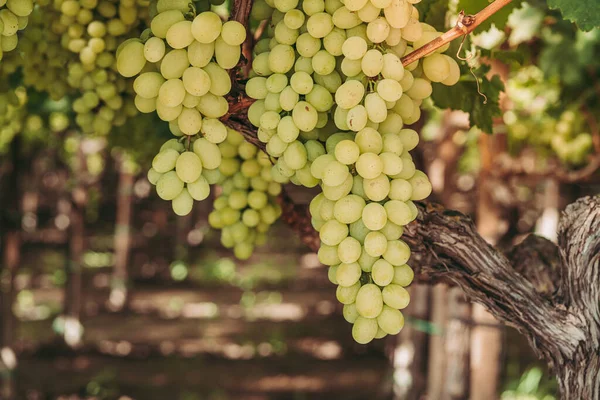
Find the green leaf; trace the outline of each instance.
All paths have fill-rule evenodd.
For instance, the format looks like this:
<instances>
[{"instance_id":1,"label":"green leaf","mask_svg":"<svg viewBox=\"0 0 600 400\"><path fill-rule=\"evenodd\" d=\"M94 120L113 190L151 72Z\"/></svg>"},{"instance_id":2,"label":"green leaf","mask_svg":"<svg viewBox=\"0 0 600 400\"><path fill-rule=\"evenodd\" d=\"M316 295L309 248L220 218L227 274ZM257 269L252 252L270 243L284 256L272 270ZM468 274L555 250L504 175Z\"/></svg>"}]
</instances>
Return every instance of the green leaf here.
<instances>
[{"instance_id":1,"label":"green leaf","mask_svg":"<svg viewBox=\"0 0 600 400\"><path fill-rule=\"evenodd\" d=\"M501 9L480 25L476 30L476 32L480 32L488 30L493 23L498 29L502 30L505 26L512 11L519 6L523 0L516 0ZM464 10L466 14L475 14L488 6L491 2L487 0L459 0L457 10Z\"/></svg>"},{"instance_id":2,"label":"green leaf","mask_svg":"<svg viewBox=\"0 0 600 400\"><path fill-rule=\"evenodd\" d=\"M420 20L434 27L439 31L445 31L446 16L449 6L449 0L424 0L414 5L419 10Z\"/></svg>"},{"instance_id":3,"label":"green leaf","mask_svg":"<svg viewBox=\"0 0 600 400\"><path fill-rule=\"evenodd\" d=\"M485 75L490 68L487 66L483 66L474 72L478 76L482 76L480 84L481 91L487 98L487 103L483 105L484 99L477 91L477 85L473 78L469 76L465 76L455 85L450 87L440 84L433 84L433 90L432 99L437 107L464 111L470 114L470 126L476 126L486 133L493 133L493 118L500 115L501 111L499 105L499 93L504 90L504 85L498 75L494 75L490 81Z\"/></svg>"},{"instance_id":4,"label":"green leaf","mask_svg":"<svg viewBox=\"0 0 600 400\"><path fill-rule=\"evenodd\" d=\"M548 4L551 9L559 9L565 19L569 20L577 24L580 29L585 31L589 31L600 26L600 1L596 0L548 0Z\"/></svg>"}]
</instances>

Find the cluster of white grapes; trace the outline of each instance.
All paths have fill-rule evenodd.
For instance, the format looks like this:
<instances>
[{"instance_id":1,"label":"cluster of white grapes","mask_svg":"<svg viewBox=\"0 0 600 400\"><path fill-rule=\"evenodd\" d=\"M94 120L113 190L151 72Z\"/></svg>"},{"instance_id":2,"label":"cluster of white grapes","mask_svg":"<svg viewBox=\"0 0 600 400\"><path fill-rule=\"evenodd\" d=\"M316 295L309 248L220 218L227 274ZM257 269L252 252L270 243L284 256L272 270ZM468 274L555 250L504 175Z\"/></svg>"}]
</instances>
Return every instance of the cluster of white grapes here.
<instances>
[{"instance_id":1,"label":"cluster of white grapes","mask_svg":"<svg viewBox=\"0 0 600 400\"><path fill-rule=\"evenodd\" d=\"M133 101L134 96L131 84L114 69L116 62L116 52L118 45L133 34L139 35L148 15L148 0L89 0L85 1L71 0L49 2L43 8L46 19L50 15L49 31L58 36L62 50L71 56L67 65L62 65L62 74L68 86L72 89L73 97L72 107L76 114L75 121L83 133L92 134L107 135L114 126L122 126L128 118L138 114Z\"/></svg>"},{"instance_id":2,"label":"cluster of white grapes","mask_svg":"<svg viewBox=\"0 0 600 400\"><path fill-rule=\"evenodd\" d=\"M29 21L29 17L34 8L33 0L0 0L0 61L3 57L4 53L12 51L17 47L19 39L17 33L27 27Z\"/></svg>"},{"instance_id":3,"label":"cluster of white grapes","mask_svg":"<svg viewBox=\"0 0 600 400\"><path fill-rule=\"evenodd\" d=\"M52 11L48 12L47 7L41 7L47 0L37 0L40 7L36 7L30 17L29 26L24 30L19 43L19 50L24 56L18 56L22 70L23 84L40 92L47 92L52 100L58 101L74 91L67 82L65 69L72 59L71 54L62 47L60 35L54 32L51 28L54 18L57 14Z\"/></svg>"},{"instance_id":4,"label":"cluster of white grapes","mask_svg":"<svg viewBox=\"0 0 600 400\"><path fill-rule=\"evenodd\" d=\"M224 158L219 169L222 175L220 182L221 190L214 202L214 209L209 215L209 223L213 228L222 230L221 237L221 243L227 248L232 248L235 256L239 259L248 259L252 254L255 246L264 244L267 238L266 234L269 228L280 216L281 210L276 198L281 191L281 185L273 180L271 173L271 163L269 156L247 141L237 132L231 130L226 140L218 145Z\"/></svg>"},{"instance_id":5,"label":"cluster of white grapes","mask_svg":"<svg viewBox=\"0 0 600 400\"><path fill-rule=\"evenodd\" d=\"M145 31L140 39L128 39L117 49L117 69L125 77L134 77L135 105L141 113L156 112L159 118L169 123L170 131L188 145L187 151L174 160L175 152L168 156L169 162L157 168L153 162L154 172L166 173L175 167L174 162L180 162L179 177L174 173L157 180L157 190L162 198L173 200L173 206L177 214L184 215L191 211L192 199L200 200L208 196L208 185L202 184L202 192L194 194L189 191L189 184L194 185L195 180L213 170L218 172L222 157L217 146L228 138L228 128L218 119L227 113L229 105L224 96L231 90L231 81L227 70L238 64L241 54L241 45L246 37L245 26L235 21L223 22L217 13L206 11L195 16L195 7L190 0L159 0L156 4L156 13L150 22L150 30ZM190 149L192 142L195 150L198 146L197 157ZM179 187L178 199L171 197ZM164 158L161 150L155 160ZM188 190L182 190L184 183L188 185ZM209 163L201 157L211 158ZM205 155L203 146L208 146ZM171 188L164 192L164 186Z\"/></svg>"},{"instance_id":6,"label":"cluster of white grapes","mask_svg":"<svg viewBox=\"0 0 600 400\"><path fill-rule=\"evenodd\" d=\"M312 187L319 184L323 191L311 203L312 222L321 237L320 261L330 266L329 275L332 282L338 284L337 297L344 305L344 315L353 325L353 336L359 344L399 332L404 322L400 309L408 306L409 296L405 288L412 280L413 274L408 264L411 249L400 239L404 226L414 220L418 213L413 201L423 199L431 193L431 186L425 174L417 170L409 153L419 142L418 133L403 126L417 122L421 115L421 103L432 94L432 81L453 86L461 76L458 64L444 53L446 45L420 61L404 66L400 58L441 35L429 25L420 22L414 0L256 0L251 15L257 19L271 19L265 36L254 47L253 75L246 84L246 93L255 100L248 112L249 121L258 128L258 138L266 144L267 153L276 159L272 174L277 181Z\"/></svg>"},{"instance_id":7,"label":"cluster of white grapes","mask_svg":"<svg viewBox=\"0 0 600 400\"><path fill-rule=\"evenodd\" d=\"M190 138L184 142L177 139L170 139L162 146L158 154L154 157L151 168L148 173L148 180L156 186L157 193L162 199L171 201L174 212L179 216L187 215L192 211L194 200L201 201L207 198L210 193L210 185L218 182L222 176L219 170L222 160L221 153L217 144L222 143L228 135L226 128L223 125L223 130L218 135L214 134L196 138Z\"/></svg>"}]
</instances>

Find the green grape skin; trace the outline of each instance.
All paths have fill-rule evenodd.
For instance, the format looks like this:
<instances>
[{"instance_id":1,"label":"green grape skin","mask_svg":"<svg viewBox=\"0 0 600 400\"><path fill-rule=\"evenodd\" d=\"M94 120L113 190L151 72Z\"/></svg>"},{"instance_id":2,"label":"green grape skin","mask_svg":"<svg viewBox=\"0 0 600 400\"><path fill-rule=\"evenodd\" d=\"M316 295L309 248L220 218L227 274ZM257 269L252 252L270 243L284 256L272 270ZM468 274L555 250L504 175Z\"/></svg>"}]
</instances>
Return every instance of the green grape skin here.
<instances>
[{"instance_id":1,"label":"green grape skin","mask_svg":"<svg viewBox=\"0 0 600 400\"><path fill-rule=\"evenodd\" d=\"M381 290L375 284L366 284L358 290L355 301L357 310L360 315L365 318L376 318L381 312L383 308L383 300Z\"/></svg>"},{"instance_id":2,"label":"green grape skin","mask_svg":"<svg viewBox=\"0 0 600 400\"><path fill-rule=\"evenodd\" d=\"M194 200L186 188L183 188L178 196L172 200L172 208L175 214L179 216L183 216L187 215L192 211L193 205Z\"/></svg>"},{"instance_id":3,"label":"green grape skin","mask_svg":"<svg viewBox=\"0 0 600 400\"><path fill-rule=\"evenodd\" d=\"M352 335L355 341L360 344L366 344L370 342L374 339L377 334L378 328L378 324L376 320L371 318L365 318L359 315L354 322L352 330Z\"/></svg>"},{"instance_id":4,"label":"green grape skin","mask_svg":"<svg viewBox=\"0 0 600 400\"><path fill-rule=\"evenodd\" d=\"M410 296L408 292L405 288L400 285L396 284L390 284L382 289L382 294L384 303L390 307L397 309L404 309L409 305L410 301Z\"/></svg>"},{"instance_id":5,"label":"green grape skin","mask_svg":"<svg viewBox=\"0 0 600 400\"><path fill-rule=\"evenodd\" d=\"M390 307L386 305L384 305L380 315L377 318L377 323L380 328L385 332L389 334L394 335L398 334L404 325L404 318L401 312L396 309Z\"/></svg>"},{"instance_id":6,"label":"green grape skin","mask_svg":"<svg viewBox=\"0 0 600 400\"><path fill-rule=\"evenodd\" d=\"M156 184L156 189L158 196L164 200L173 200L180 194L183 189L184 185L183 181L178 177L175 171L169 171L162 175L158 180Z\"/></svg>"}]
</instances>

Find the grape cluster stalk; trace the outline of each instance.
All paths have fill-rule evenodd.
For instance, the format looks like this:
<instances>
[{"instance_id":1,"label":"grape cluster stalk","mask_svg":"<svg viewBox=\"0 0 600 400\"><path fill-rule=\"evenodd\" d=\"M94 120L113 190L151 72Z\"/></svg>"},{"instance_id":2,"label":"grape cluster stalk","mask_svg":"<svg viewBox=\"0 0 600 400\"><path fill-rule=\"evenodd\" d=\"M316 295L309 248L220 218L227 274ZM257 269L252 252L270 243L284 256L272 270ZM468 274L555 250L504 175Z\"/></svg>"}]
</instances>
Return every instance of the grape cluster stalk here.
<instances>
[{"instance_id":1,"label":"grape cluster stalk","mask_svg":"<svg viewBox=\"0 0 600 400\"><path fill-rule=\"evenodd\" d=\"M461 76L457 62L445 54L448 44L424 58L404 67L400 58L441 35L430 25L420 22L414 0L257 0L254 4L250 17L269 22L265 35L255 45L251 76L246 85L246 95L256 100L248 109L248 119L258 130L258 137L266 146L267 153L276 160L272 168L273 178L278 182L313 187L318 186L323 190L309 204L313 226L319 233L321 243L318 255L320 261L329 266L329 278L337 287L336 296L344 306L344 318L353 325L352 335L359 344L400 332L405 322L401 310L410 303L407 287L413 279L413 272L409 266L410 248L401 238L404 227L417 217L417 209L412 201L425 199L431 193L431 185L426 175L416 169L410 153L420 141L417 132L405 127L419 120L423 103L432 93L432 81L453 86Z\"/></svg>"}]
</instances>

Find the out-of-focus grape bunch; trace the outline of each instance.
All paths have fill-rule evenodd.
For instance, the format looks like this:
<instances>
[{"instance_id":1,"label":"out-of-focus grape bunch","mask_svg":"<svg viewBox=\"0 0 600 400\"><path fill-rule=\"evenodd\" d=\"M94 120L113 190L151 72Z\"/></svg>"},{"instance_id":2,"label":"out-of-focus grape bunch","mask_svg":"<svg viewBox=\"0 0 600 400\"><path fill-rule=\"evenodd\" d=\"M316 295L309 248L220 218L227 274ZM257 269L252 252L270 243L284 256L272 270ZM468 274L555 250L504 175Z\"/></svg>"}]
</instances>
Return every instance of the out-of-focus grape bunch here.
<instances>
[{"instance_id":1,"label":"out-of-focus grape bunch","mask_svg":"<svg viewBox=\"0 0 600 400\"><path fill-rule=\"evenodd\" d=\"M579 109L575 108L558 112L552 108L559 99L560 91L558 85L552 85L545 79L542 71L533 65L520 71L507 82L507 94L514 106L504 114L504 121L507 126L509 143L511 152L515 155L526 149L533 149L537 155L547 158L555 157L568 166L577 167L585 164L589 156L593 151L593 141L585 116Z\"/></svg>"}]
</instances>

